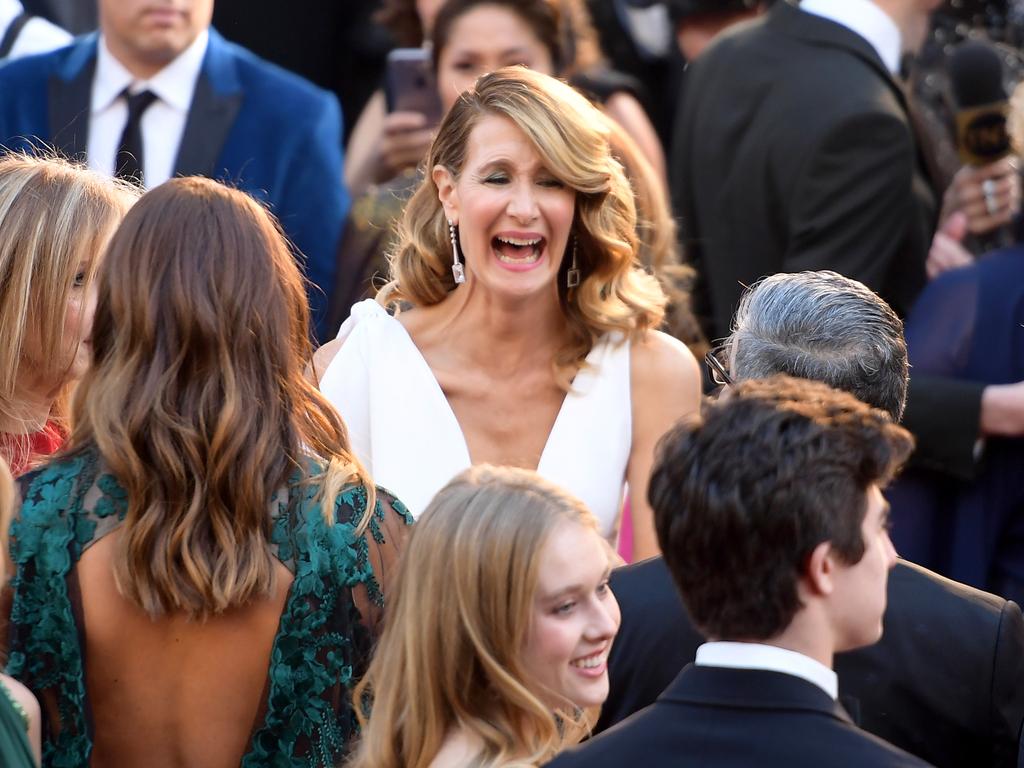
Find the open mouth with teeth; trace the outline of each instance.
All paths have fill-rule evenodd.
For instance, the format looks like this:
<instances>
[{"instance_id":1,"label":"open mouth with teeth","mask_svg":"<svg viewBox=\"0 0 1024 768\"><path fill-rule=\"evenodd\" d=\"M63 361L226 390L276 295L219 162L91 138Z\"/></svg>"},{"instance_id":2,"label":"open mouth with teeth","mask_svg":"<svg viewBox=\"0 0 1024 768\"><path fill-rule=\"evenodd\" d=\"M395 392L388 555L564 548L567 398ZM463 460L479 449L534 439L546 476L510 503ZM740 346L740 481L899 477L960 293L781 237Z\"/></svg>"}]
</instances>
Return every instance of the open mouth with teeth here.
<instances>
[{"instance_id":1,"label":"open mouth with teeth","mask_svg":"<svg viewBox=\"0 0 1024 768\"><path fill-rule=\"evenodd\" d=\"M603 669L608 657L608 649L607 647L588 656L576 659L569 662L570 666L574 667L581 670L594 671Z\"/></svg>"},{"instance_id":2,"label":"open mouth with teeth","mask_svg":"<svg viewBox=\"0 0 1024 768\"><path fill-rule=\"evenodd\" d=\"M499 260L505 264L525 266L534 264L538 262L543 252L546 241L543 237L525 238L520 238L504 236L496 236L491 241L492 249Z\"/></svg>"}]
</instances>

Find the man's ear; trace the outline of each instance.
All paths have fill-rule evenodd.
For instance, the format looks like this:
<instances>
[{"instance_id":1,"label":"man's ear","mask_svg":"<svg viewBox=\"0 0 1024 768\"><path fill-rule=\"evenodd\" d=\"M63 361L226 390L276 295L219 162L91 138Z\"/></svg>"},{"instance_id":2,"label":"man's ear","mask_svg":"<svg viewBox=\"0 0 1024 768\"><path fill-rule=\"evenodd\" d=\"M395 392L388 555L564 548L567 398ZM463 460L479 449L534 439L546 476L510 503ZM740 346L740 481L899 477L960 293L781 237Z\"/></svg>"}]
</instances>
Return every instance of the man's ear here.
<instances>
[{"instance_id":1,"label":"man's ear","mask_svg":"<svg viewBox=\"0 0 1024 768\"><path fill-rule=\"evenodd\" d=\"M830 542L826 541L818 544L812 551L808 559L805 571L802 579L812 595L821 596L831 595L835 587L834 578L837 566L837 562Z\"/></svg>"},{"instance_id":2,"label":"man's ear","mask_svg":"<svg viewBox=\"0 0 1024 768\"><path fill-rule=\"evenodd\" d=\"M458 197L455 179L449 170L444 165L435 165L432 171L432 178L438 190L438 197L444 209L446 218L451 222L458 226Z\"/></svg>"}]
</instances>

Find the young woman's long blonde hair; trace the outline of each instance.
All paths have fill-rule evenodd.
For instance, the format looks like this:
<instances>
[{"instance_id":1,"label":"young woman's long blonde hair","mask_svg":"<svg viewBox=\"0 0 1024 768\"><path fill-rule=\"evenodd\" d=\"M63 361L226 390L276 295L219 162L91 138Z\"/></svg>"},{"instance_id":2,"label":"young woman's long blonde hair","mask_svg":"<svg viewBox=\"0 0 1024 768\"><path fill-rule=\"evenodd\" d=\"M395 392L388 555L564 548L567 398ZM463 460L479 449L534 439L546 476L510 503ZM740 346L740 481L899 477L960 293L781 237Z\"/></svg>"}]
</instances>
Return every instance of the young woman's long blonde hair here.
<instances>
[{"instance_id":1,"label":"young woman's long blonde hair","mask_svg":"<svg viewBox=\"0 0 1024 768\"><path fill-rule=\"evenodd\" d=\"M103 246L139 194L129 185L109 179L70 162L54 157L36 157L14 153L0 156L0 417L6 424L25 424L28 418L19 384L30 370L49 381L59 382L67 378L66 357L62 353L66 309L81 265L86 265L80 288L87 288L95 272ZM57 394L48 418L67 430L69 396L75 382L66 379Z\"/></svg>"},{"instance_id":2,"label":"young woman's long blonde hair","mask_svg":"<svg viewBox=\"0 0 1024 768\"><path fill-rule=\"evenodd\" d=\"M514 761L533 765L548 761L558 750L581 739L589 723L569 705L556 714L528 681L519 659L531 626L541 549L555 526L567 519L597 529L596 521L583 504L529 470L478 465L460 474L439 492L414 526L390 598L385 628L368 673L353 692L363 731L350 768L426 768L437 754L450 731L460 727L476 735L483 747L476 766L502 766Z\"/></svg>"},{"instance_id":3,"label":"young woman's long blonde hair","mask_svg":"<svg viewBox=\"0 0 1024 768\"><path fill-rule=\"evenodd\" d=\"M120 592L151 615L177 610L201 618L269 594L275 577L270 546L272 496L293 481L321 481L325 518L333 521L335 495L344 482L363 482L374 504L372 485L351 453L342 419L303 374L311 354L309 315L304 282L277 223L263 207L247 195L203 178L174 179L145 194L112 238L98 281L98 298L92 336L94 360L74 399L75 424L70 451L96 446L104 465L122 484L128 497L115 572Z\"/></svg>"}]
</instances>

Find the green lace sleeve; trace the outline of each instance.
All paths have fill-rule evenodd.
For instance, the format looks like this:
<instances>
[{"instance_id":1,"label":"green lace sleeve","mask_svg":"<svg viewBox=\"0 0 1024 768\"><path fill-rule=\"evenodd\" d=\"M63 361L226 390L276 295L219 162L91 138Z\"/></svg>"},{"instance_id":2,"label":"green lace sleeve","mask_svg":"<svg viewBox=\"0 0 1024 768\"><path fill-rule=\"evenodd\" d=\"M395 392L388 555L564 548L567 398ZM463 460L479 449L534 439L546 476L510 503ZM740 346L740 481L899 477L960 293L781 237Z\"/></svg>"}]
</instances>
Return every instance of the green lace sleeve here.
<instances>
[{"instance_id":1,"label":"green lace sleeve","mask_svg":"<svg viewBox=\"0 0 1024 768\"><path fill-rule=\"evenodd\" d=\"M404 507L385 492L380 492L367 530L358 535L357 527L367 501L365 487L347 488L336 501L334 525L327 525L320 506L314 502L316 488L309 488L301 502L279 512L273 531L273 542L283 563L292 563L294 579L271 656L267 709L264 721L253 737L252 748L243 761L243 768L274 765L308 768L339 765L358 727L351 701L351 689L368 667L377 616L383 605L383 580L398 552L412 518Z\"/></svg>"},{"instance_id":2,"label":"green lace sleeve","mask_svg":"<svg viewBox=\"0 0 1024 768\"><path fill-rule=\"evenodd\" d=\"M7 673L24 683L39 698L46 716L43 723L43 765L58 768L76 768L88 764L92 744L85 717L85 692L81 648L67 588L67 575L95 530L95 522L82 515L82 498L95 473L95 462L87 455L50 464L30 477L19 514L12 525L12 556L16 567L11 614Z\"/></svg>"}]
</instances>

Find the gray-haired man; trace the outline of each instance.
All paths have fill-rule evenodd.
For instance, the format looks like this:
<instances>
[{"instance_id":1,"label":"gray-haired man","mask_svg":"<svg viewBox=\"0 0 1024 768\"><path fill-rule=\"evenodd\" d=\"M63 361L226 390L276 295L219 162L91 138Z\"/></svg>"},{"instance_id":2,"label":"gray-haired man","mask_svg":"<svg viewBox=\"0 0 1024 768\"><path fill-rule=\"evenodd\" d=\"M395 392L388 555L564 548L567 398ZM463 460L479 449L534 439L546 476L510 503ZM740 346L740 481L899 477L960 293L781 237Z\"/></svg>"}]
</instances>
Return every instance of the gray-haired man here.
<instances>
[{"instance_id":1,"label":"gray-haired man","mask_svg":"<svg viewBox=\"0 0 1024 768\"><path fill-rule=\"evenodd\" d=\"M902 560L890 573L883 639L875 646L835 656L842 702L862 727L937 766L1017 766L1021 725L1024 720L1024 619L1016 604L947 580ZM738 381L781 373L818 380L847 391L898 419L903 410L908 379L907 353L900 320L885 302L859 282L828 271L773 275L755 284L740 302L732 333L717 359L724 374ZM606 728L652 702L683 666L691 662L702 639L687 616L661 558L615 570L611 583L622 610L622 624L609 661L611 692L597 729Z\"/></svg>"}]
</instances>

